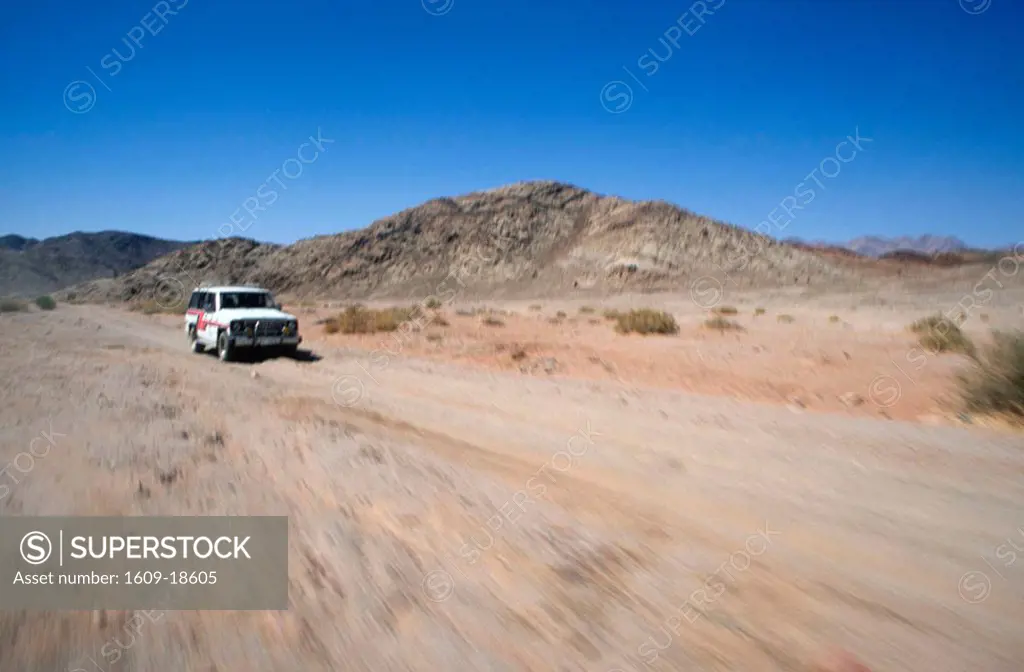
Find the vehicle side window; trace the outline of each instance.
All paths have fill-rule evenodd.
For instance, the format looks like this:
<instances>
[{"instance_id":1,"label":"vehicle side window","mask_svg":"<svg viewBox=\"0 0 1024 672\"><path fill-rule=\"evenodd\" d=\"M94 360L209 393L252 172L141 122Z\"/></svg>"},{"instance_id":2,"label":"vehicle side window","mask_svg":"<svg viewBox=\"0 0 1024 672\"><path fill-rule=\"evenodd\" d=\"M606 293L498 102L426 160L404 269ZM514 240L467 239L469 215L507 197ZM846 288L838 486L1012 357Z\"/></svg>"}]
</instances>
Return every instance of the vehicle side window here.
<instances>
[{"instance_id":1,"label":"vehicle side window","mask_svg":"<svg viewBox=\"0 0 1024 672\"><path fill-rule=\"evenodd\" d=\"M206 294L203 310L207 312L216 312L215 298L216 294L211 292Z\"/></svg>"},{"instance_id":2,"label":"vehicle side window","mask_svg":"<svg viewBox=\"0 0 1024 672\"><path fill-rule=\"evenodd\" d=\"M201 294L198 292L193 292L190 298L188 306L189 309L195 309L199 307Z\"/></svg>"}]
</instances>

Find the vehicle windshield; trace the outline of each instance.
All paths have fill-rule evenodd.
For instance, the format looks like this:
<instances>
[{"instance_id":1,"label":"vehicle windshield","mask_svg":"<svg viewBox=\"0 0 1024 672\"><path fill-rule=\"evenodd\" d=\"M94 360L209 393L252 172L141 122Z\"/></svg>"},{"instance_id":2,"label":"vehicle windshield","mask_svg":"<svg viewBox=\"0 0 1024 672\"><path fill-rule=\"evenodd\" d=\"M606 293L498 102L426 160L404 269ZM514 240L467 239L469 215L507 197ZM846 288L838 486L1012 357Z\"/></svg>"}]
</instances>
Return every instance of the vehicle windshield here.
<instances>
[{"instance_id":1,"label":"vehicle windshield","mask_svg":"<svg viewBox=\"0 0 1024 672\"><path fill-rule=\"evenodd\" d=\"M221 294L221 309L254 308L274 308L275 305L272 294L265 292L226 292Z\"/></svg>"}]
</instances>

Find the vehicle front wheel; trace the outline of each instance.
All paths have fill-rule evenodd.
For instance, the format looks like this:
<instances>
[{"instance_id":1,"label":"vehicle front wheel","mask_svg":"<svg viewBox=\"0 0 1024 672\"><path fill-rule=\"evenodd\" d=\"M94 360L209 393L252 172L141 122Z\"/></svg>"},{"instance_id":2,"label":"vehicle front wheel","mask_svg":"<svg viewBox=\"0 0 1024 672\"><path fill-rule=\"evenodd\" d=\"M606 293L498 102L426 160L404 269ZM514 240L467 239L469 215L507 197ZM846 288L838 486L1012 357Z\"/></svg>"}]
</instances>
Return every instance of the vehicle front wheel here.
<instances>
[{"instance_id":1,"label":"vehicle front wheel","mask_svg":"<svg viewBox=\"0 0 1024 672\"><path fill-rule=\"evenodd\" d=\"M197 354L201 353L206 349L198 340L195 328L190 328L188 331L188 343L191 351Z\"/></svg>"},{"instance_id":2,"label":"vehicle front wheel","mask_svg":"<svg viewBox=\"0 0 1024 672\"><path fill-rule=\"evenodd\" d=\"M218 337L218 345L217 349L219 360L227 362L233 360L233 349L227 334L226 332L221 332Z\"/></svg>"}]
</instances>

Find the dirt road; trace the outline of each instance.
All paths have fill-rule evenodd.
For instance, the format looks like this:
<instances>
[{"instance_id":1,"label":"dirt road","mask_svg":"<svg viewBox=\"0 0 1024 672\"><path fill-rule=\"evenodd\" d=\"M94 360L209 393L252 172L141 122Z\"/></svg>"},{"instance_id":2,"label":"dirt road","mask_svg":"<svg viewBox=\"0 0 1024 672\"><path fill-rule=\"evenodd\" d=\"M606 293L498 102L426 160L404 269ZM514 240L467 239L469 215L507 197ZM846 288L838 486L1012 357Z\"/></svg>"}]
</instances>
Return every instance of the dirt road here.
<instances>
[{"instance_id":1,"label":"dirt road","mask_svg":"<svg viewBox=\"0 0 1024 672\"><path fill-rule=\"evenodd\" d=\"M1024 548L1024 444L1019 435L823 414L650 389L624 391L612 383L532 378L337 348L317 349L318 360L228 364L187 352L181 331L158 320L106 309L61 305L57 311L1 317L0 464L15 464L18 482L0 504L3 515L289 515L291 609L286 612L173 612L149 614L140 635L126 634L126 612L1 615L0 670L37 671L388 670L805 670L832 646L852 651L875 672L904 670L1008 672L1024 668L1024 563L1007 543ZM18 458L43 431L50 439L43 457ZM122 655L113 663L98 652L114 639Z\"/></svg>"}]
</instances>

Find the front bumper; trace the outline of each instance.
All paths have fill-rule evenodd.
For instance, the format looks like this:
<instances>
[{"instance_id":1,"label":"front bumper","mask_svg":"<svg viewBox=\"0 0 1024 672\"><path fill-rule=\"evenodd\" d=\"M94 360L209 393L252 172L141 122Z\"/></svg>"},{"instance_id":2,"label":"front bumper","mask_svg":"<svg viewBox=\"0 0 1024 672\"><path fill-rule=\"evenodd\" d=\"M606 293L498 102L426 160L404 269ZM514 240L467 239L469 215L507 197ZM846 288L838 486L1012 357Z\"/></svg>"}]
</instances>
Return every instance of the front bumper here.
<instances>
[{"instance_id":1,"label":"front bumper","mask_svg":"<svg viewBox=\"0 0 1024 672\"><path fill-rule=\"evenodd\" d=\"M297 335L293 336L273 336L253 337L241 335L242 336L230 336L233 347L267 347L290 346L296 346L302 342L302 337Z\"/></svg>"}]
</instances>

